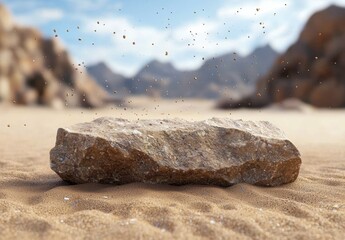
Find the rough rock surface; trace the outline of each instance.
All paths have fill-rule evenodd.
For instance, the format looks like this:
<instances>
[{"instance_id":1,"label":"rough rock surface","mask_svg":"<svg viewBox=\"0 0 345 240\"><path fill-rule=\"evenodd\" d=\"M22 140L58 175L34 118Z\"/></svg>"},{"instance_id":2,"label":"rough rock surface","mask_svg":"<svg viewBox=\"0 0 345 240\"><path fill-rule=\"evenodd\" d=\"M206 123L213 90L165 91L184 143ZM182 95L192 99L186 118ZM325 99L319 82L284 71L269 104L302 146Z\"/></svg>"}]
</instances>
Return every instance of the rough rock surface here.
<instances>
[{"instance_id":1,"label":"rough rock surface","mask_svg":"<svg viewBox=\"0 0 345 240\"><path fill-rule=\"evenodd\" d=\"M261 107L290 98L296 98L317 107L334 108L345 107L345 76L344 72L345 64L345 7L330 6L324 10L315 13L307 22L297 41L289 47L287 51L279 57L268 74L258 81L257 88L253 95L239 101L228 99L219 101L218 108Z\"/></svg>"},{"instance_id":2,"label":"rough rock surface","mask_svg":"<svg viewBox=\"0 0 345 240\"><path fill-rule=\"evenodd\" d=\"M62 128L58 129L56 146L50 151L51 163L51 168L64 180L74 183L82 183L93 182L122 184L134 182L163 183L180 185L185 184L209 184L227 186L242 182L258 185L269 186L275 186L292 182L297 178L301 162L300 154L294 145L288 140L280 130L268 122L256 122L214 118L209 120L197 122L190 122L178 119L172 120L143 120L132 122L124 119L108 118L100 118L92 122L78 124L68 128Z\"/></svg>"}]
</instances>

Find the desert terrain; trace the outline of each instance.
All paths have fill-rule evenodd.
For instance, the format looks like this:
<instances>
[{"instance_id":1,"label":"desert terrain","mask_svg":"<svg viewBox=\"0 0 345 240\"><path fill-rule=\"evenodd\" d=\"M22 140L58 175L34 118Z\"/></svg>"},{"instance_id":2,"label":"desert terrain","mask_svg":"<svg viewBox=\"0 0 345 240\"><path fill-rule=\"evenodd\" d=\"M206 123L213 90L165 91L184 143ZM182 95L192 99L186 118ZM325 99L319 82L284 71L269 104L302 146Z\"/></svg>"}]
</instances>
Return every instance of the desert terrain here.
<instances>
[{"instance_id":1,"label":"desert terrain","mask_svg":"<svg viewBox=\"0 0 345 240\"><path fill-rule=\"evenodd\" d=\"M24 107L7 104L0 105L0 239L172 239L332 239L343 239L345 232L345 110L319 110L306 106L284 111L279 106L258 110L234 110L224 111L213 109L214 103L206 100L152 100L137 97L129 100L126 108L107 107L95 110L77 109L58 110L42 107ZM95 184L69 185L61 180L49 167L49 151L54 146L57 128L87 121L104 116L132 119L155 118L184 118L192 121L216 117L250 120L268 120L284 131L301 152L302 164L299 177L294 183L270 188L240 184L226 188L211 186L191 185L183 186L153 185L138 183L118 186Z\"/></svg>"}]
</instances>

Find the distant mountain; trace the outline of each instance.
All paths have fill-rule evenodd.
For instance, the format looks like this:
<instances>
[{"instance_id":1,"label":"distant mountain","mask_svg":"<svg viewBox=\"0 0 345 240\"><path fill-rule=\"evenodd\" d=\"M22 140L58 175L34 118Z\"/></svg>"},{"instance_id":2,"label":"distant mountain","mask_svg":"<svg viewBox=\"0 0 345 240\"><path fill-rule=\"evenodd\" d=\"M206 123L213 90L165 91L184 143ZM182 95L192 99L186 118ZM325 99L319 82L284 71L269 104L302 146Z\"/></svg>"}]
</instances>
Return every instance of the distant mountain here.
<instances>
[{"instance_id":1,"label":"distant mountain","mask_svg":"<svg viewBox=\"0 0 345 240\"><path fill-rule=\"evenodd\" d=\"M242 83L247 84L251 84L256 81L256 79L266 72L270 68L277 56L277 53L268 45L255 49L252 53L245 57L242 57L235 53L231 53L218 57L208 60L197 71L201 78L206 78L206 82L212 79L212 81L222 85L227 83L231 86Z\"/></svg>"},{"instance_id":2,"label":"distant mountain","mask_svg":"<svg viewBox=\"0 0 345 240\"><path fill-rule=\"evenodd\" d=\"M254 89L257 79L267 72L278 55L269 45L258 48L246 57L242 57L235 53L231 53L209 59L198 69L191 71L182 71L178 70L170 63L164 63L154 60L145 65L136 75L131 78L125 79L120 75L114 73L102 63L95 66L88 67L89 73L101 84L111 90L115 88L121 89L126 89L133 94L141 94L165 97L170 98L186 97L209 98L218 98L224 95L229 95L237 97L247 94Z\"/></svg>"},{"instance_id":3,"label":"distant mountain","mask_svg":"<svg viewBox=\"0 0 345 240\"><path fill-rule=\"evenodd\" d=\"M128 94L128 89L126 86L126 78L123 76L119 74L113 72L104 62L101 62L94 65L88 66L87 65L87 70L90 75L97 81L99 85L103 87L104 89L113 94L115 93L117 97L122 97Z\"/></svg>"},{"instance_id":4,"label":"distant mountain","mask_svg":"<svg viewBox=\"0 0 345 240\"><path fill-rule=\"evenodd\" d=\"M158 95L164 97L168 97L166 91L168 87L171 83L176 81L180 78L181 72L176 69L171 63L164 63L154 60L147 64L141 69L139 71L133 78L127 80L127 84L130 90L134 94L139 94Z\"/></svg>"},{"instance_id":5,"label":"distant mountain","mask_svg":"<svg viewBox=\"0 0 345 240\"><path fill-rule=\"evenodd\" d=\"M257 79L263 75L270 68L277 56L277 54L269 45L256 49L246 57L242 57L234 52L217 57L208 60L197 70L193 74L196 79L196 83L194 87L194 95L201 97L202 96L213 98L217 98L223 95L243 95L253 90Z\"/></svg>"}]
</instances>

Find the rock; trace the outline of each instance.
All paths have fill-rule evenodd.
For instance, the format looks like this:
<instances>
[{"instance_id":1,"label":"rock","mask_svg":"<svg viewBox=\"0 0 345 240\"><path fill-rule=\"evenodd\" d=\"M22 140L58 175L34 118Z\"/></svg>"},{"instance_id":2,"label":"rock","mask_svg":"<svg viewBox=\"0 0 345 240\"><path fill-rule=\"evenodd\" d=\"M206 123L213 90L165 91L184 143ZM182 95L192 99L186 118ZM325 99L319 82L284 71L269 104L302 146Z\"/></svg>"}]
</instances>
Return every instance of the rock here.
<instances>
[{"instance_id":1,"label":"rock","mask_svg":"<svg viewBox=\"0 0 345 240\"><path fill-rule=\"evenodd\" d=\"M0 51L0 73L5 75L8 74L10 67L12 63L12 52L7 49L5 49Z\"/></svg>"},{"instance_id":2,"label":"rock","mask_svg":"<svg viewBox=\"0 0 345 240\"><path fill-rule=\"evenodd\" d=\"M49 106L53 108L53 109L62 110L64 108L64 104L62 100L58 98L56 98L52 100Z\"/></svg>"},{"instance_id":3,"label":"rock","mask_svg":"<svg viewBox=\"0 0 345 240\"><path fill-rule=\"evenodd\" d=\"M272 110L281 111L293 111L306 112L310 112L314 110L314 109L312 106L305 103L297 99L293 98L291 99L285 99L284 101L277 103L272 104L269 108Z\"/></svg>"},{"instance_id":4,"label":"rock","mask_svg":"<svg viewBox=\"0 0 345 240\"><path fill-rule=\"evenodd\" d=\"M11 15L6 8L4 8L1 4L0 6L0 31L4 31L7 32L13 29L13 23Z\"/></svg>"},{"instance_id":5,"label":"rock","mask_svg":"<svg viewBox=\"0 0 345 240\"><path fill-rule=\"evenodd\" d=\"M22 91L17 93L16 99L16 104L29 105L37 104L38 100L38 96L36 91L35 90L31 88L28 88Z\"/></svg>"},{"instance_id":6,"label":"rock","mask_svg":"<svg viewBox=\"0 0 345 240\"><path fill-rule=\"evenodd\" d=\"M319 85L320 86L315 87L310 96L310 103L318 107L340 107L345 106L345 84L343 84L339 83L336 79L327 79L326 81Z\"/></svg>"},{"instance_id":7,"label":"rock","mask_svg":"<svg viewBox=\"0 0 345 240\"><path fill-rule=\"evenodd\" d=\"M10 99L10 85L8 79L4 77L0 76L0 102L1 100L5 100L9 101Z\"/></svg>"},{"instance_id":8,"label":"rock","mask_svg":"<svg viewBox=\"0 0 345 240\"><path fill-rule=\"evenodd\" d=\"M68 128L62 128L58 129L56 146L50 151L51 167L63 180L73 183L86 183L90 182L122 184L134 182L162 183L178 185L187 184L210 184L222 186L229 186L240 182L265 186L276 186L292 182L297 178L301 162L300 154L294 145L284 136L283 132L268 122L256 122L214 118L206 121L192 122L177 119L173 120L140 120L133 122L124 119L108 118L100 118L92 122L78 124Z\"/></svg>"}]
</instances>

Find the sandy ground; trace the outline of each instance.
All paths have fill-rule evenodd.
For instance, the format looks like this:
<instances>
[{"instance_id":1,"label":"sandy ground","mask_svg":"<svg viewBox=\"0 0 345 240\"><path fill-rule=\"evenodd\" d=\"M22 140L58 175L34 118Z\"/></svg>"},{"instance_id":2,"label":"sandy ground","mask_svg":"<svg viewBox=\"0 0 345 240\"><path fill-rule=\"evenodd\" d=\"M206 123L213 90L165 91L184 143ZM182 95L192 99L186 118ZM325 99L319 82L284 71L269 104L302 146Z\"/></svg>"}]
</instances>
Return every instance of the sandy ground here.
<instances>
[{"instance_id":1,"label":"sandy ground","mask_svg":"<svg viewBox=\"0 0 345 240\"><path fill-rule=\"evenodd\" d=\"M268 238L311 239L345 239L345 110L307 110L301 111L257 110L220 111L212 109L212 103L205 101L170 101L150 102L146 99L134 99L126 109L112 109L92 110L78 109L62 111L45 108L29 108L0 105L0 239L170 239L174 238L185 239L203 238L214 239L264 239ZM303 162L299 176L295 183L273 188L265 188L242 184L227 188L211 186L181 186L151 185L138 183L120 186L91 184L77 185L66 185L49 167L49 150L55 145L56 128L89 120L102 116L122 117L131 119L142 118L164 118L179 117L192 120L204 119L217 116L248 120L268 120L280 127L300 150Z\"/></svg>"}]
</instances>

